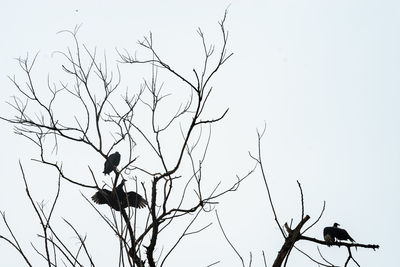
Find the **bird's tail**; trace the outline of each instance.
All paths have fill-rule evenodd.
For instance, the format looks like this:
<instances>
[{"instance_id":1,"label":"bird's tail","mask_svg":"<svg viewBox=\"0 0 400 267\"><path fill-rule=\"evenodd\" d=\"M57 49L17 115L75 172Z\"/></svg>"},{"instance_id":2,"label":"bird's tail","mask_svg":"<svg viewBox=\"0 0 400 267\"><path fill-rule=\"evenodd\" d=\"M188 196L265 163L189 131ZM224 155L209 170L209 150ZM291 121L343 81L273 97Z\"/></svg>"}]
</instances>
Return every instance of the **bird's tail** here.
<instances>
[{"instance_id":1,"label":"bird's tail","mask_svg":"<svg viewBox=\"0 0 400 267\"><path fill-rule=\"evenodd\" d=\"M137 204L138 208L143 208L148 205L148 202L143 198L141 196L138 202L138 206Z\"/></svg>"}]
</instances>

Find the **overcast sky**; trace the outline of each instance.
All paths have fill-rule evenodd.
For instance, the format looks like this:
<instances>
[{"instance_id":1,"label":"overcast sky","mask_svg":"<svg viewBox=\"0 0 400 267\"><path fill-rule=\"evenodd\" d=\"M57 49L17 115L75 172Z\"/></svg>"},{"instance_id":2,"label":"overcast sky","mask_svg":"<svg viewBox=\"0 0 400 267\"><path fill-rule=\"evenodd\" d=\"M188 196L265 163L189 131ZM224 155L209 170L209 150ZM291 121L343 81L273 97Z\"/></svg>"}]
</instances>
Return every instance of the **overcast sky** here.
<instances>
[{"instance_id":1,"label":"overcast sky","mask_svg":"<svg viewBox=\"0 0 400 267\"><path fill-rule=\"evenodd\" d=\"M15 58L40 51L34 73L38 83L46 81L48 75L56 80L58 74L52 74L54 65L60 71L59 58L52 53L72 45L71 38L58 32L82 25L78 37L87 46L106 53L113 66L116 58L116 49L138 50L136 42L151 31L160 53L175 69L192 78L192 69L200 66L202 53L200 40L195 30L200 26L210 43L220 44L221 39L218 22L229 5L226 25L229 32L229 50L235 54L219 72L213 83L214 89L209 114L217 114L229 107L228 116L214 128L209 157L209 173L215 175L215 180L234 181L236 174L242 175L254 165L246 152L256 150L256 130L267 124L262 150L264 162L278 214L282 223L294 218L297 223L300 215L299 196L296 180L302 182L305 198L306 212L315 221L325 200L327 204L324 216L308 235L321 239L323 227L339 222L357 242L382 245L378 251L359 249L352 253L362 266L397 266L397 227L399 219L400 190L400 1L315 0L293 1L182 1L84 1L6 1L2 3L0 22L2 37L0 56L0 116L11 117L14 113L6 103L16 91L6 75L14 75L24 81ZM19 158L26 167L35 200L49 201L55 192L55 172L29 161L38 156L38 150L27 140L13 134L12 126L2 121L1 141L2 191L0 195L0 210L5 212L24 248L31 250L28 240L35 239L40 244L34 234L41 230L25 196L18 166ZM272 216L259 171L247 179L237 192L223 198L217 209L229 236L247 262L252 251L254 266L262 265L261 251L265 250L269 267L283 242ZM240 266L240 262L223 238L212 213L201 219L215 223L210 229L188 241L183 241L166 266L205 266L219 260L219 266ZM69 219L77 225L81 233L87 233L94 257L98 257L98 266L112 266L116 261L104 256L108 245L99 246L100 235L107 227L81 196L78 188L66 185L57 216ZM0 242L1 266L19 266L21 259L7 244ZM339 265L345 262L346 249L320 247L325 257ZM298 252L293 252L288 266L312 266L311 262ZM137 87L145 74L134 73L126 81L133 88ZM298 245L312 255L318 256L316 245L303 243ZM102 167L102 160L98 156L89 165ZM73 232L65 232L65 237L74 242ZM5 233L4 225L0 224L0 235ZM93 192L81 190L89 197ZM66 105L65 114L72 108ZM110 234L109 240L117 240Z\"/></svg>"}]
</instances>

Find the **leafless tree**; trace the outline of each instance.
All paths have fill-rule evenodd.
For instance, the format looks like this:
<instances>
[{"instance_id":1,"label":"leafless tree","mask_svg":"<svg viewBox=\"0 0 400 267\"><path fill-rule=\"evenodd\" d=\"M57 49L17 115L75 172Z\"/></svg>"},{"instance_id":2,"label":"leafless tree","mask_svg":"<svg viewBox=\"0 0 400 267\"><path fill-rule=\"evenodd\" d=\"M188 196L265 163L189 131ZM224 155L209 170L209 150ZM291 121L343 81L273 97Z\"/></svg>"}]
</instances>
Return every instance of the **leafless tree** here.
<instances>
[{"instance_id":1,"label":"leafless tree","mask_svg":"<svg viewBox=\"0 0 400 267\"><path fill-rule=\"evenodd\" d=\"M291 220L290 225L286 221L283 225L279 218L278 213L273 201L272 195L272 191L269 184L264 167L262 157L261 141L265 133L265 126L262 132L257 131L257 151L255 154L249 153L251 158L255 161L260 172L265 188L270 208L271 208L274 218L273 218L284 240L284 242L272 264L273 267L287 266L288 260L293 249L296 250L305 256L313 263L317 266L334 267L338 266L329 261L323 256L318 247L318 253L321 259L315 259L315 256L311 256L310 253L304 251L300 246L299 241L306 241L325 246L332 246L345 247L348 252L348 256L344 264L345 267L349 264L351 259L357 266L360 266L354 257L351 251L351 248L367 248L375 250L379 248L379 245L373 244L367 244L343 242L337 241L332 243L305 235L306 232L317 225L323 215L325 208L325 201L323 202L322 209L317 219L312 223L307 225L310 219L310 216L305 214L305 208L303 190L299 181L297 181L300 193L300 200L301 214L300 221L296 224ZM230 241L227 234L224 229L218 214L216 214L217 219L221 230L225 238L239 259L242 266L246 266L244 258L241 254ZM250 253L248 266L252 266L252 253ZM264 266L267 266L267 261L263 251L263 256Z\"/></svg>"},{"instance_id":2,"label":"leafless tree","mask_svg":"<svg viewBox=\"0 0 400 267\"><path fill-rule=\"evenodd\" d=\"M203 58L202 66L189 77L170 64L156 48L155 41L151 33L138 43L140 51L148 56L140 57L126 50L117 50L118 60L115 68L110 68L107 57L100 57L96 49L90 49L79 41L78 34L79 26L72 31L62 31L72 38L73 45L65 50L53 53L64 61L60 65L64 78L55 83L48 77L45 89L38 83L33 70L36 65L37 55L17 59L25 78L22 82L13 76L9 77L17 92L9 103L15 112L15 117L2 119L14 125L15 133L29 139L38 149L38 155L33 160L56 171L57 188L49 210L44 205L33 198L29 185L31 181L20 162L21 175L25 186L25 191L41 227L38 237L43 246L32 245L32 249L50 266L97 266L85 238L67 218L63 221L78 239L78 247L70 247L52 223L60 194L69 194L61 191L63 182L75 185L77 190L84 189L97 191L107 187L114 193L121 179L126 180L142 193L148 204L144 211L131 208L116 210L111 208L106 213L90 200L90 195L82 194L82 200L92 206L119 241L119 250L116 256L119 266L164 266L168 258L185 238L202 232L212 224L212 219L199 229L192 226L204 212L211 215L221 196L236 191L240 184L258 168L261 174L274 218L284 242L272 266L286 266L292 250L297 250L319 266L334 266L319 251L320 261L301 249L297 242L302 240L324 246L329 245L325 241L304 235L308 230L317 225L325 209L325 202L319 217L310 225L310 216L306 215L302 188L299 181L301 216L299 223L282 224L275 207L263 164L261 152L261 141L264 131L258 134L258 153L249 155L256 164L245 175L234 177L228 187L222 188L222 182L210 181L204 173L204 164L210 143L212 125L221 121L228 112L228 108L221 109L214 117L208 117L209 101L213 90L212 80L232 55L228 50L228 32L225 25L226 11L219 24L221 36L220 46L209 45L202 30L198 28ZM69 171L74 165L74 160L57 160L56 155L65 151L71 145L79 149L90 151L105 161L112 151L121 150L122 161L105 182L100 167L88 161L86 175L92 178L90 182L84 181ZM138 89L122 89L123 74L122 68L131 68L139 65L145 65L150 73ZM28 266L32 266L30 255L21 245L3 211L2 218L7 233L0 237L18 252ZM348 251L345 267L352 260L359 267L351 252L352 247L378 249L378 245L341 242L335 242L333 246L344 246ZM160 252L160 233L168 231L175 234L175 240L169 248ZM216 217L223 235L240 260L242 266L246 266L245 261L224 230L222 221L216 212ZM172 89L159 80L161 76L179 83L180 90ZM248 266L252 265L253 256L250 252ZM65 117L65 101L70 109ZM218 261L208 266L218 265ZM263 253L265 267L267 262Z\"/></svg>"},{"instance_id":3,"label":"leafless tree","mask_svg":"<svg viewBox=\"0 0 400 267\"><path fill-rule=\"evenodd\" d=\"M38 157L33 160L51 167L57 172L58 185L57 192L49 212L31 196L27 177L20 162L20 167L27 195L42 227L42 233L38 235L43 242L43 248L33 247L49 266L67 265L76 266L96 266L85 241L85 236L80 235L71 222L65 219L66 223L79 239L79 250L75 252L64 242L52 225L51 220L53 212L56 208L62 182L74 184L77 190L82 188L100 190L105 186L114 191L120 180L125 179L142 192L148 204L145 211L140 211L140 221L136 209L130 208L104 213L86 195L82 195L119 239L120 246L118 258L119 266L163 266L178 244L186 237L203 231L211 225L211 221L199 229L191 229L199 214L211 212L221 196L237 190L241 182L252 173L253 169L243 176L234 177L230 186L222 188L221 182L215 182L211 188L203 174L205 160L210 142L212 125L221 121L228 112L228 108L222 109L213 118L205 115L213 88L211 82L232 54L228 50L228 32L225 25L226 11L219 24L221 39L220 45L209 45L201 28L198 32L203 49L203 62L201 68L193 70L192 77L186 77L169 64L157 50L151 33L138 43L140 50L148 56L141 58L127 51L118 51L119 61L112 71L105 55L102 60L96 49L90 49L78 40L78 26L72 31L60 32L72 37L73 45L64 51L56 51L53 56L61 56L61 69L65 78L53 83L48 77L46 90L39 85L33 73L38 55L17 59L26 79L23 83L14 77L8 77L18 92L9 103L16 115L12 118L1 118L14 125L15 133L29 139L39 150ZM123 149L121 165L115 169L106 183L100 183L104 176L98 171L101 167L87 163L87 175L92 177L92 182L83 182L67 169L75 163L67 160L56 161L54 155L64 151L66 144L89 150L106 160L109 154L117 149ZM140 64L146 65L150 71L150 78L144 80L139 89L122 89L122 66L127 67ZM31 266L28 255L21 247L3 212L3 220L11 237L0 236L20 253L27 265ZM176 241L169 250L160 253L155 251L159 245L159 234L164 231L170 231L176 234ZM178 90L166 89L166 85L159 81L161 74L170 79L178 78L180 85L187 92L183 94ZM69 101L68 119L59 114L66 114L59 105L64 101ZM175 225L187 223L180 234ZM150 166L140 159L145 156L147 162L153 162ZM145 153L137 154L138 147Z\"/></svg>"}]
</instances>

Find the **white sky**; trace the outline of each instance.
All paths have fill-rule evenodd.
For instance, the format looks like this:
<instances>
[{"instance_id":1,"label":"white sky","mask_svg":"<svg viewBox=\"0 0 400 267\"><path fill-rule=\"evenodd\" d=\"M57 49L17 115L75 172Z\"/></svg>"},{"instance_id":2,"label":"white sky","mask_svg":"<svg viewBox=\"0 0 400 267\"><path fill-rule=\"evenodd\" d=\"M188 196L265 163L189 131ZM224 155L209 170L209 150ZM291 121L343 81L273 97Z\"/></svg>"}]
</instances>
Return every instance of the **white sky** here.
<instances>
[{"instance_id":1,"label":"white sky","mask_svg":"<svg viewBox=\"0 0 400 267\"><path fill-rule=\"evenodd\" d=\"M6 75L21 77L15 58L40 51L35 71L38 83L46 81L48 73L56 80L58 74L51 74L59 58L52 56L52 51L65 49L71 42L67 36L56 34L60 30L73 29L75 25L83 24L78 37L89 47L105 51L110 61L116 58L115 48L137 51L136 41L152 31L158 49L167 62L192 79L192 69L200 66L202 53L196 30L200 26L209 42L220 44L218 23L226 7L230 5L227 25L230 35L229 48L234 54L213 81L214 91L210 114L218 113L228 106L230 111L226 119L213 128L213 139L209 154L209 172L216 176L215 180L233 181L235 174L243 174L253 165L246 152L256 150L256 129L268 125L263 144L263 156L276 206L282 223L294 218L297 223L300 214L299 197L296 180L300 180L305 194L306 212L315 221L325 199L328 203L322 220L308 235L322 239L322 228L337 221L360 243L381 244L379 251L360 249L353 254L362 266L397 266L397 228L399 206L400 144L400 16L400 3L396 1L231 1L154 1L150 4L142 1L7 1L2 2L0 21L2 37L0 56L0 101L4 103L16 92ZM25 196L17 161L22 159L36 200L49 201L55 192L55 173L28 160L37 156L37 149L24 139L14 135L11 126L2 121L1 147L5 148L2 158L2 193L0 197L0 210L5 211L24 248L32 250L27 239L36 239L35 244L40 244L34 235L40 228ZM248 263L249 251L253 252L254 266L261 266L261 251L265 249L269 267L283 242L274 223L259 172L247 180L237 192L222 198L218 210L228 234ZM166 266L204 266L220 259L220 266L241 266L239 261L223 239L212 213L201 219L215 222L210 230L182 243ZM109 243L99 246L106 226L81 196L78 189L65 183L58 218L64 217L76 224L81 233L87 233L89 245L99 266L112 266L116 260L104 256ZM0 241L1 266L18 266L21 262L20 256ZM338 264L344 264L346 249L321 247L324 256ZM303 255L293 251L289 266L313 266ZM123 66L133 73L131 88L137 87L144 76L134 72L134 66ZM12 116L11 108L6 104L0 104L1 116ZM301 245L307 251L317 257L316 245ZM102 160L98 157L88 164L102 168ZM65 238L75 243L73 232L65 230ZM94 192L82 190L83 195L89 196ZM1 223L0 235L6 231ZM163 240L174 237L164 235ZM77 170L73 176L82 175ZM112 235L107 240L116 241Z\"/></svg>"}]
</instances>

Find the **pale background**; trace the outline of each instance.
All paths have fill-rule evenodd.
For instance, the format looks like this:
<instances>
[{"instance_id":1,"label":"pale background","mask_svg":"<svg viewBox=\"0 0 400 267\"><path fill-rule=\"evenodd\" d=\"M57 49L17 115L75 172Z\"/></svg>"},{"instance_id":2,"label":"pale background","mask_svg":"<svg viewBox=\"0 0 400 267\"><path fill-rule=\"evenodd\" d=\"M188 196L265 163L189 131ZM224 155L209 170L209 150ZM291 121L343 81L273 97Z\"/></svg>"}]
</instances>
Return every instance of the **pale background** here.
<instances>
[{"instance_id":1,"label":"pale background","mask_svg":"<svg viewBox=\"0 0 400 267\"><path fill-rule=\"evenodd\" d=\"M151 31L164 58L185 74L191 75L192 68L199 66L202 53L196 29L201 27L208 41L218 43L220 39L218 25L225 8L230 6L226 26L230 33L229 48L235 54L221 70L213 84L215 88L212 110L217 113L229 106L230 111L225 120L214 127L209 159L209 171L215 173L216 180L232 180L235 174L243 174L253 165L246 151L256 151L256 129L268 125L262 152L278 214L282 222L299 219L300 212L297 179L302 183L305 196L306 211L315 221L325 199L328 205L321 221L308 235L322 239L322 228L338 221L358 242L382 245L378 252L360 248L353 254L362 266L398 266L397 248L399 212L400 136L400 3L396 1L296 1L154 1L150 4L141 1L3 1L0 13L0 31L2 35L0 57L1 116L12 116L11 109L6 103L15 92L6 75L21 77L15 58L40 51L34 76L43 82L52 71L50 63L57 65L51 53L72 44L67 37L56 33L82 23L80 38L86 45L106 51L110 60L116 58L115 48L137 50L136 41ZM32 251L28 239L41 246L34 234L41 230L26 198L18 166L19 158L24 163L35 200L50 201L55 194L54 172L28 161L39 152L26 140L14 135L11 125L1 121L2 138L0 210L5 212L23 247ZM262 266L261 250L265 250L269 267L283 242L268 205L261 177L258 172L247 180L237 192L222 198L218 209L227 234L248 263L250 250L253 254L253 266ZM70 219L82 234L88 233L88 245L98 266L114 266L117 260L106 256L110 245L98 236L108 229L82 197L78 188L65 185L57 216ZM219 266L241 266L238 260L223 238L212 215L207 218L215 223L208 231L182 242L166 266L205 266L219 260ZM21 257L4 242L0 242L0 266L21 266ZM325 256L339 265L345 263L346 249L320 247ZM289 266L314 266L308 259L294 250L289 261ZM317 255L316 244L306 245L298 244L312 255ZM73 243L77 241L69 229L64 236ZM102 159L96 158L89 164L102 167ZM40 267L43 263L36 254L33 261ZM136 73L134 88L143 75ZM4 224L0 225L0 233L5 234ZM117 241L110 233L109 242ZM89 197L93 192L82 190Z\"/></svg>"}]
</instances>

